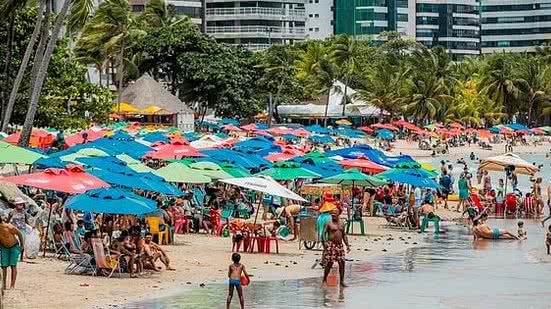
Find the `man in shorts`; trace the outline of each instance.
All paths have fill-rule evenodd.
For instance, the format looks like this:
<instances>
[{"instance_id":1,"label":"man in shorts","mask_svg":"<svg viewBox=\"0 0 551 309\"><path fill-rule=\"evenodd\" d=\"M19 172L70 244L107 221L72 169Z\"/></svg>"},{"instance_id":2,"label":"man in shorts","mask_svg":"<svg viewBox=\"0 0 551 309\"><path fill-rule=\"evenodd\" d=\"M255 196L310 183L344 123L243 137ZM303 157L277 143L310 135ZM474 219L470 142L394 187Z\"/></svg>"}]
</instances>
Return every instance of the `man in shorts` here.
<instances>
[{"instance_id":1,"label":"man in shorts","mask_svg":"<svg viewBox=\"0 0 551 309\"><path fill-rule=\"evenodd\" d=\"M23 259L24 253L24 241L23 236L19 230L14 226L8 223L4 223L0 216L0 265L2 269L2 277L3 283L2 288L6 290L7 272L7 268L11 267L11 283L10 287L12 290L15 286L17 275L17 270L16 268L19 258Z\"/></svg>"},{"instance_id":2,"label":"man in shorts","mask_svg":"<svg viewBox=\"0 0 551 309\"><path fill-rule=\"evenodd\" d=\"M345 253L343 243L345 244L348 252L350 252L350 246L345 232L344 225L340 220L340 209L337 208L331 211L332 220L327 222L324 227L323 235L328 235L328 239L324 241L324 250L322 258L322 263L325 267L323 280L322 284L327 283L327 278L332 268L334 262L337 262L339 266L340 283L341 287L347 287L344 283L345 268Z\"/></svg>"}]
</instances>

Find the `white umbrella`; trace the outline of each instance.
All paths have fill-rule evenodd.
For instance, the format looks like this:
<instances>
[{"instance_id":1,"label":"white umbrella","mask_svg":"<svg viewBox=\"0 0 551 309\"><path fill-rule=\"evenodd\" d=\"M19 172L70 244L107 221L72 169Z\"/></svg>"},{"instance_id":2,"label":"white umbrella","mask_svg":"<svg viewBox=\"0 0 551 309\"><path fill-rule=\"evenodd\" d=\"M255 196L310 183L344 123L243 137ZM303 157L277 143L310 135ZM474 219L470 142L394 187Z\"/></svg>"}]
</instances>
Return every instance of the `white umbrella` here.
<instances>
[{"instance_id":1,"label":"white umbrella","mask_svg":"<svg viewBox=\"0 0 551 309\"><path fill-rule=\"evenodd\" d=\"M533 175L538 172L539 172L539 168L522 159L518 156L512 153L507 153L502 155L501 155L484 159L481 160L480 167L482 170L495 171L504 171L509 166L514 166L516 174L520 174Z\"/></svg>"},{"instance_id":2,"label":"white umbrella","mask_svg":"<svg viewBox=\"0 0 551 309\"><path fill-rule=\"evenodd\" d=\"M278 183L269 176L260 176L256 177L249 177L226 179L222 179L219 181L244 188L253 190L271 195L298 201L307 201L297 194L286 188Z\"/></svg>"}]
</instances>

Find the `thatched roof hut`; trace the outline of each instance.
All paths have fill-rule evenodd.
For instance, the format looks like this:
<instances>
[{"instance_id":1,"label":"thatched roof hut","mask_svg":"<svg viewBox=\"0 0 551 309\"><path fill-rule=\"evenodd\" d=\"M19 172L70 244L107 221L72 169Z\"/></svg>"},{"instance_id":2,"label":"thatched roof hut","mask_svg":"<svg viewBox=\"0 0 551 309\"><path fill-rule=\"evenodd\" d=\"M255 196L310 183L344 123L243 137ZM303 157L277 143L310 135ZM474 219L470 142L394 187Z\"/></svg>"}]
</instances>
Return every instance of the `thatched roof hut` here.
<instances>
[{"instance_id":1,"label":"thatched roof hut","mask_svg":"<svg viewBox=\"0 0 551 309\"><path fill-rule=\"evenodd\" d=\"M174 120L174 125L185 131L192 131L194 128L194 113L188 106L177 97L172 94L150 76L146 73L133 83L129 84L127 88L123 90L121 97L121 102L127 103L142 111L154 107L158 107L163 110L155 115L175 115Z\"/></svg>"}]
</instances>

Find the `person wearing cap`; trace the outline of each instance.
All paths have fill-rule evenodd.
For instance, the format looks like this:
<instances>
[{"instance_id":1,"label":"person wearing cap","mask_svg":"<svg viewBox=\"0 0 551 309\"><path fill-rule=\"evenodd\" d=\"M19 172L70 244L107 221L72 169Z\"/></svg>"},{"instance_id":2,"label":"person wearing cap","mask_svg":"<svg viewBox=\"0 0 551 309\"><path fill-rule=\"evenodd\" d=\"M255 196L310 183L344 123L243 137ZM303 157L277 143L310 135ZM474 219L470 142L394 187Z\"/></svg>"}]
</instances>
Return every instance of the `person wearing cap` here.
<instances>
[{"instance_id":1,"label":"person wearing cap","mask_svg":"<svg viewBox=\"0 0 551 309\"><path fill-rule=\"evenodd\" d=\"M2 269L2 277L3 283L2 287L4 290L7 286L6 282L7 280L7 268L11 267L11 281L10 288L15 288L15 286L17 275L17 270L16 266L20 256L23 261L24 251L24 239L22 233L14 225L3 222L0 216L0 265Z\"/></svg>"},{"instance_id":2,"label":"person wearing cap","mask_svg":"<svg viewBox=\"0 0 551 309\"><path fill-rule=\"evenodd\" d=\"M26 212L25 207L26 203L24 199L20 197L18 197L11 201L15 208L10 211L7 217L6 222L13 225L22 232L25 232L29 223L29 216Z\"/></svg>"}]
</instances>

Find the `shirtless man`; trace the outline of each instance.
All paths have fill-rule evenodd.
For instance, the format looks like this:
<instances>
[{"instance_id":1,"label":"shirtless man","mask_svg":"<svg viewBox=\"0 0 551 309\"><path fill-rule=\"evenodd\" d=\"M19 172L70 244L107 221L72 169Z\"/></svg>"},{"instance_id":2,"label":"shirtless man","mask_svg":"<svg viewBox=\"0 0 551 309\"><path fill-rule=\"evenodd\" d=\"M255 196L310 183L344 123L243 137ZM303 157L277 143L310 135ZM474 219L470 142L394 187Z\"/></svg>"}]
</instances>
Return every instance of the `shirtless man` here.
<instances>
[{"instance_id":1,"label":"shirtless man","mask_svg":"<svg viewBox=\"0 0 551 309\"><path fill-rule=\"evenodd\" d=\"M345 252L343 246L343 241L346 246L348 252L350 252L350 246L344 229L344 225L339 218L341 212L338 208L331 211L332 220L327 222L324 227L323 235L328 234L328 239L324 241L324 250L322 260L322 264L325 265L324 276L322 284L327 283L327 278L335 261L339 264L340 283L341 287L347 287L344 283L345 268Z\"/></svg>"},{"instance_id":2,"label":"shirtless man","mask_svg":"<svg viewBox=\"0 0 551 309\"><path fill-rule=\"evenodd\" d=\"M535 214L540 216L543 212L543 208L544 204L542 192L542 181L543 181L541 177L538 177L535 182L533 186L533 190L532 193L534 197L535 205Z\"/></svg>"},{"instance_id":3,"label":"shirtless man","mask_svg":"<svg viewBox=\"0 0 551 309\"><path fill-rule=\"evenodd\" d=\"M153 266L155 271L159 270L155 267L155 263L158 259L164 264L167 270L174 271L175 269L170 266L170 261L165 251L158 245L152 241L152 234L148 232L145 236L144 244L143 244L146 257L147 260L150 261Z\"/></svg>"},{"instance_id":4,"label":"shirtless man","mask_svg":"<svg viewBox=\"0 0 551 309\"><path fill-rule=\"evenodd\" d=\"M19 230L14 226L8 223L4 223L0 217L0 249L1 259L2 277L3 283L2 288L6 290L7 272L7 267L11 267L11 283L10 288L15 288L15 286L17 275L16 265L20 256L23 261L24 251L24 241L23 236Z\"/></svg>"},{"instance_id":5,"label":"shirtless man","mask_svg":"<svg viewBox=\"0 0 551 309\"><path fill-rule=\"evenodd\" d=\"M517 236L504 229L494 228L493 229L488 226L479 219L475 219L473 222L473 234L474 240L485 239L513 239L518 240Z\"/></svg>"}]
</instances>

